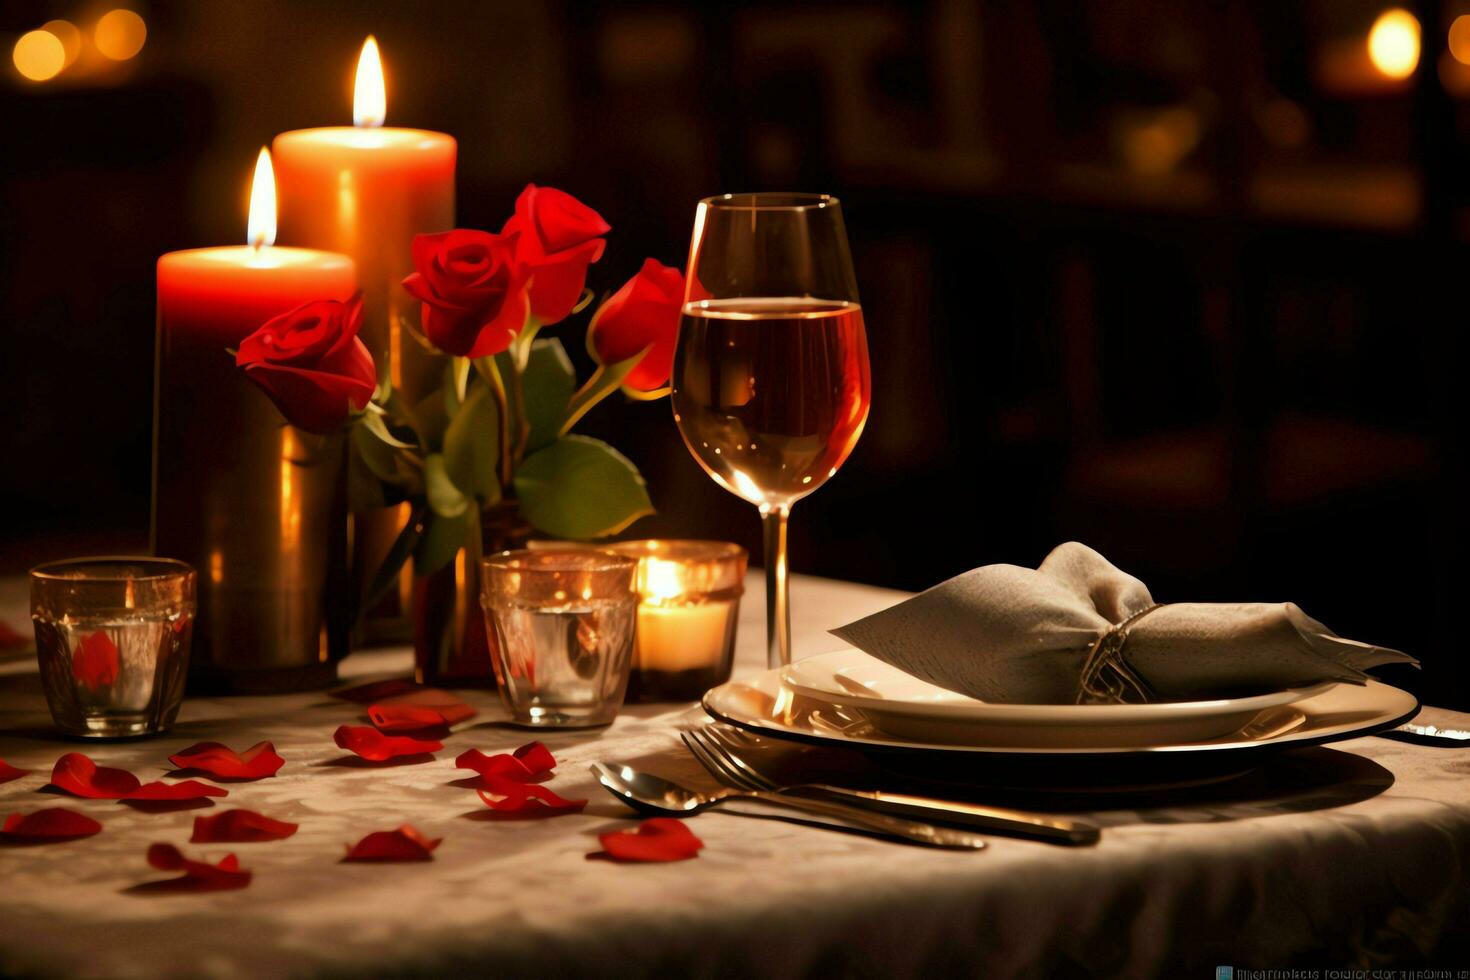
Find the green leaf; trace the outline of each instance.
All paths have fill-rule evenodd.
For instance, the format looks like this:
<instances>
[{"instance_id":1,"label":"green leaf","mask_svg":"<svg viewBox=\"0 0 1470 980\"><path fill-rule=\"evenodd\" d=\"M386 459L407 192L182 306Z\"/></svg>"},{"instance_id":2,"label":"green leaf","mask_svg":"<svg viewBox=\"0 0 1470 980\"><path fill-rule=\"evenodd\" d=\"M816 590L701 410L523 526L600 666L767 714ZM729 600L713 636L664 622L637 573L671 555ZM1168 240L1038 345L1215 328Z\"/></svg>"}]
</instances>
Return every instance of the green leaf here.
<instances>
[{"instance_id":1,"label":"green leaf","mask_svg":"<svg viewBox=\"0 0 1470 980\"><path fill-rule=\"evenodd\" d=\"M454 518L463 515L468 507L469 501L453 482L446 471L445 458L442 454L435 453L425 457L425 477L427 501L432 511L442 517Z\"/></svg>"},{"instance_id":2,"label":"green leaf","mask_svg":"<svg viewBox=\"0 0 1470 980\"><path fill-rule=\"evenodd\" d=\"M425 529L414 550L414 573L418 576L427 575L440 569L452 562L466 540L469 524L467 509L455 517L445 517L431 512L424 515Z\"/></svg>"},{"instance_id":3,"label":"green leaf","mask_svg":"<svg viewBox=\"0 0 1470 980\"><path fill-rule=\"evenodd\" d=\"M552 338L534 341L524 373L524 400L529 432L527 451L534 452L554 442L567 413L568 405L576 385L574 368L559 339Z\"/></svg>"},{"instance_id":4,"label":"green leaf","mask_svg":"<svg viewBox=\"0 0 1470 980\"><path fill-rule=\"evenodd\" d=\"M387 497L384 491L384 484L376 473L372 470L359 453L354 451L349 454L347 491L349 512L356 514L365 513L387 506ZM377 442L370 435L366 441Z\"/></svg>"},{"instance_id":5,"label":"green leaf","mask_svg":"<svg viewBox=\"0 0 1470 980\"><path fill-rule=\"evenodd\" d=\"M413 407L413 413L416 420L417 430L428 453L442 450L443 442L450 419L444 397L437 391L428 395Z\"/></svg>"},{"instance_id":6,"label":"green leaf","mask_svg":"<svg viewBox=\"0 0 1470 980\"><path fill-rule=\"evenodd\" d=\"M390 432L382 417L374 413L365 413L360 418L361 425L377 439L391 447L409 449L416 448L414 444L402 441Z\"/></svg>"},{"instance_id":7,"label":"green leaf","mask_svg":"<svg viewBox=\"0 0 1470 980\"><path fill-rule=\"evenodd\" d=\"M463 493L485 502L498 501L501 491L497 471L500 458L498 408L487 385L475 386L447 429L444 438L444 461L448 476Z\"/></svg>"},{"instance_id":8,"label":"green leaf","mask_svg":"<svg viewBox=\"0 0 1470 980\"><path fill-rule=\"evenodd\" d=\"M384 442L365 422L359 422L350 429L351 437L352 459L364 467L375 477L386 482L399 483L404 481L398 465L398 450L388 443Z\"/></svg>"},{"instance_id":9,"label":"green leaf","mask_svg":"<svg viewBox=\"0 0 1470 980\"><path fill-rule=\"evenodd\" d=\"M639 517L654 513L643 479L632 463L609 445L587 436L566 436L526 458L513 480L523 516L537 529L557 537L579 539L602 537L621 531Z\"/></svg>"}]
</instances>

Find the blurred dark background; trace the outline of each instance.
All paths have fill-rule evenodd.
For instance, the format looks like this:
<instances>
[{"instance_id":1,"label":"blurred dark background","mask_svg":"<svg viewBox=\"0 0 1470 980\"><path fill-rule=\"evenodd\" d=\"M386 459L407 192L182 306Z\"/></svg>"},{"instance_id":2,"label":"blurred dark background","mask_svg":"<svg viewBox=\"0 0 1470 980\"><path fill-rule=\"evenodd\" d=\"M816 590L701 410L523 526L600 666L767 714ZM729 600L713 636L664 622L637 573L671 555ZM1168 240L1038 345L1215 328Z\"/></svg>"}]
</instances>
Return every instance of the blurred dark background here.
<instances>
[{"instance_id":1,"label":"blurred dark background","mask_svg":"<svg viewBox=\"0 0 1470 980\"><path fill-rule=\"evenodd\" d=\"M1396 677L1437 703L1470 706L1470 669L1462 665L1464 443L1461 405L1470 128L1470 0L1403 7L1367 0L838 3L186 2L127 2L147 28L141 50L115 61L133 42L128 24L81 0L5 0L0 15L5 51L46 23L76 59L51 80L27 81L14 51L1 83L0 295L3 302L0 571L13 573L42 558L147 541L155 257L171 249L244 241L245 190L256 150L283 129L350 123L351 74L364 35L377 34L388 70L389 123L444 130L459 138L459 224L497 229L526 181L562 186L603 212L615 232L590 285L613 289L649 255L682 265L696 199L728 190L821 190L845 199L875 373L872 419L844 471L793 511L794 569L915 590L984 562L1037 563L1058 540L1083 539L1147 581L1159 599L1292 599L1346 635L1403 648L1425 660L1421 675ZM641 466L660 512L633 532L760 542L755 510L715 487L681 446L666 404L607 403L589 421ZM581 321L558 328L580 356Z\"/></svg>"}]
</instances>

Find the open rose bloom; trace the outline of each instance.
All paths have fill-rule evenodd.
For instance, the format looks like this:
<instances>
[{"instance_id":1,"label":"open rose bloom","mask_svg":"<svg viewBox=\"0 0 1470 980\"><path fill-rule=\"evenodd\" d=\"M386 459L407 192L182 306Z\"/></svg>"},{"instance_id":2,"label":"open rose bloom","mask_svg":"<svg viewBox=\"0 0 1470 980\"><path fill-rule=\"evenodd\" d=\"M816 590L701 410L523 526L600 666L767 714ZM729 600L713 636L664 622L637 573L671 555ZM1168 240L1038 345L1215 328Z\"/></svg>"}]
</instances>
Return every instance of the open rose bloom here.
<instances>
[{"instance_id":1,"label":"open rose bloom","mask_svg":"<svg viewBox=\"0 0 1470 980\"><path fill-rule=\"evenodd\" d=\"M341 427L355 411L365 410L376 388L377 378L373 357L358 336L362 323L361 298L348 303L326 300L310 302L270 320L241 342L235 363L272 399L289 423L310 433L328 433Z\"/></svg>"}]
</instances>

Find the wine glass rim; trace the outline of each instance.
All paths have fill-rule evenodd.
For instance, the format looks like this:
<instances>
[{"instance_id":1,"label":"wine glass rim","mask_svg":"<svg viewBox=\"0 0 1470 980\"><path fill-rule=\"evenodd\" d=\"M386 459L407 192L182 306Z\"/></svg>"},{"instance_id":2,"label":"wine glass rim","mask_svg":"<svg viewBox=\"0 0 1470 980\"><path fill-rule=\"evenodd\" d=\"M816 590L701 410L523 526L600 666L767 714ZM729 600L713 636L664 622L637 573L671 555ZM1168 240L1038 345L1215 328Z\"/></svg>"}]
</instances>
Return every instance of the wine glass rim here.
<instances>
[{"instance_id":1,"label":"wine glass rim","mask_svg":"<svg viewBox=\"0 0 1470 980\"><path fill-rule=\"evenodd\" d=\"M760 211L805 211L840 206L840 200L834 195L819 193L795 192L747 192L743 193L730 193L704 198L699 202L702 206L727 210Z\"/></svg>"},{"instance_id":2,"label":"wine glass rim","mask_svg":"<svg viewBox=\"0 0 1470 980\"><path fill-rule=\"evenodd\" d=\"M194 575L194 568L188 563L172 558L148 556L104 555L78 557L47 562L32 568L29 573L31 578L44 581L87 581L104 582L127 581L153 581Z\"/></svg>"}]
</instances>

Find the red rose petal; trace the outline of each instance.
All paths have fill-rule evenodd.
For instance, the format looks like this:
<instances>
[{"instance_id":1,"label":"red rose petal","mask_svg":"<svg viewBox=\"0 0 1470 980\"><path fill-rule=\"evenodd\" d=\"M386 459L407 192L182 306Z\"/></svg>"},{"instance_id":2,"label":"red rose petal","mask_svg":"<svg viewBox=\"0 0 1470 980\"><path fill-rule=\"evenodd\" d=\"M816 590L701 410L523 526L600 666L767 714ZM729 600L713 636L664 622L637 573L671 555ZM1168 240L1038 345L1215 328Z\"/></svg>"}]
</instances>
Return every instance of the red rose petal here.
<instances>
[{"instance_id":1,"label":"red rose petal","mask_svg":"<svg viewBox=\"0 0 1470 980\"><path fill-rule=\"evenodd\" d=\"M231 809L213 816L195 818L191 843L258 842L280 840L291 836L298 830L298 824L275 820L247 809Z\"/></svg>"},{"instance_id":2,"label":"red rose petal","mask_svg":"<svg viewBox=\"0 0 1470 980\"><path fill-rule=\"evenodd\" d=\"M456 758L456 767L473 770L483 776L501 776L525 782L539 781L550 775L556 766L556 761L549 750L539 741L520 746L511 754L499 754L488 756L476 749L469 749Z\"/></svg>"},{"instance_id":3,"label":"red rose petal","mask_svg":"<svg viewBox=\"0 0 1470 980\"><path fill-rule=\"evenodd\" d=\"M614 832L598 835L605 854L615 860L633 862L666 862L684 860L695 857L704 844L679 818L653 818L644 821L634 830Z\"/></svg>"},{"instance_id":4,"label":"red rose petal","mask_svg":"<svg viewBox=\"0 0 1470 980\"><path fill-rule=\"evenodd\" d=\"M396 830L373 832L347 850L345 861L432 861L432 851L441 843L442 839L428 839L410 825L404 825Z\"/></svg>"},{"instance_id":5,"label":"red rose petal","mask_svg":"<svg viewBox=\"0 0 1470 980\"><path fill-rule=\"evenodd\" d=\"M187 859L175 845L160 843L149 846L147 858L150 865L160 870L169 871L182 870L184 874L178 881L186 881L200 890L221 890L242 888L249 884L252 873L240 869L237 857L230 853L217 864Z\"/></svg>"},{"instance_id":6,"label":"red rose petal","mask_svg":"<svg viewBox=\"0 0 1470 980\"><path fill-rule=\"evenodd\" d=\"M228 795L228 791L220 787L195 780L189 779L171 783L156 781L142 785L121 798L125 801L179 801L200 799L206 797L222 797Z\"/></svg>"},{"instance_id":7,"label":"red rose petal","mask_svg":"<svg viewBox=\"0 0 1470 980\"><path fill-rule=\"evenodd\" d=\"M242 754L238 754L221 743L201 742L168 757L170 761L181 770L201 772L218 779L241 780L256 780L274 775L285 762L275 751L271 742L263 741L252 746Z\"/></svg>"},{"instance_id":8,"label":"red rose petal","mask_svg":"<svg viewBox=\"0 0 1470 980\"><path fill-rule=\"evenodd\" d=\"M105 631L98 630L83 637L72 656L71 667L74 678L84 687L95 690L111 685L117 678L120 666L119 649Z\"/></svg>"},{"instance_id":9,"label":"red rose petal","mask_svg":"<svg viewBox=\"0 0 1470 980\"><path fill-rule=\"evenodd\" d=\"M140 782L137 777L125 770L99 767L86 755L73 752L62 756L54 766L50 785L79 797L98 799L118 799L126 796L139 788Z\"/></svg>"},{"instance_id":10,"label":"red rose petal","mask_svg":"<svg viewBox=\"0 0 1470 980\"><path fill-rule=\"evenodd\" d=\"M30 642L30 637L11 627L7 622L0 620L0 650L24 647Z\"/></svg>"},{"instance_id":11,"label":"red rose petal","mask_svg":"<svg viewBox=\"0 0 1470 980\"><path fill-rule=\"evenodd\" d=\"M564 798L545 786L496 775L482 777L488 788L477 790L483 802L492 809L502 814L523 816L530 818L579 812L584 809L588 801L584 799L576 800Z\"/></svg>"},{"instance_id":12,"label":"red rose petal","mask_svg":"<svg viewBox=\"0 0 1470 980\"><path fill-rule=\"evenodd\" d=\"M365 759L372 761L384 761L394 758L436 752L444 747L438 740L423 740L409 737L385 735L372 727L341 725L333 735L337 745Z\"/></svg>"},{"instance_id":13,"label":"red rose petal","mask_svg":"<svg viewBox=\"0 0 1470 980\"><path fill-rule=\"evenodd\" d=\"M21 777L28 774L30 771L17 768L11 765L4 760L0 758L0 784L2 784Z\"/></svg>"},{"instance_id":14,"label":"red rose petal","mask_svg":"<svg viewBox=\"0 0 1470 980\"><path fill-rule=\"evenodd\" d=\"M408 732L436 728L447 728L451 723L440 709L432 707L402 704L374 704L367 709L369 719L378 730L384 732Z\"/></svg>"},{"instance_id":15,"label":"red rose petal","mask_svg":"<svg viewBox=\"0 0 1470 980\"><path fill-rule=\"evenodd\" d=\"M367 683L332 692L333 697L354 702L367 704L410 693L425 690L423 686L407 679L398 678Z\"/></svg>"},{"instance_id":16,"label":"red rose petal","mask_svg":"<svg viewBox=\"0 0 1470 980\"><path fill-rule=\"evenodd\" d=\"M77 839L97 834L102 828L102 824L90 817L74 811L59 807L43 809L29 814L12 814L6 818L0 830L0 838L16 841L33 842L60 841Z\"/></svg>"}]
</instances>

